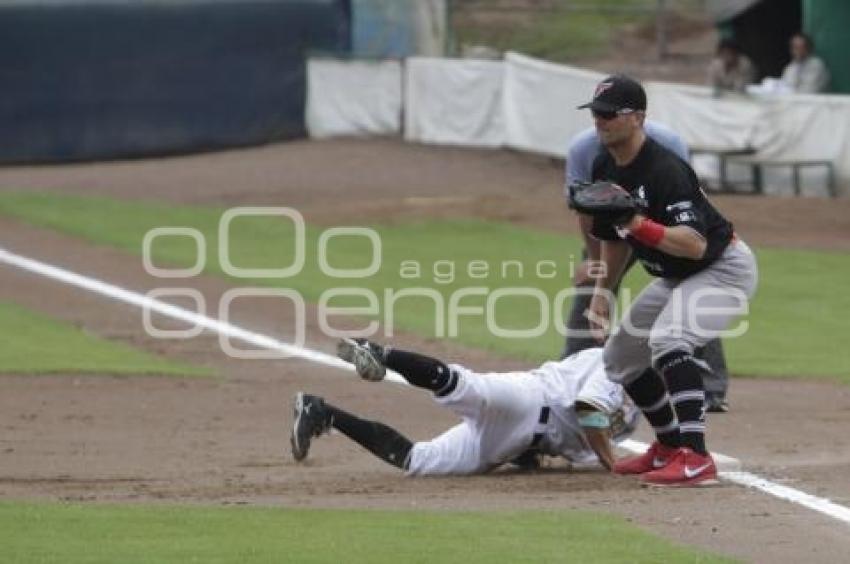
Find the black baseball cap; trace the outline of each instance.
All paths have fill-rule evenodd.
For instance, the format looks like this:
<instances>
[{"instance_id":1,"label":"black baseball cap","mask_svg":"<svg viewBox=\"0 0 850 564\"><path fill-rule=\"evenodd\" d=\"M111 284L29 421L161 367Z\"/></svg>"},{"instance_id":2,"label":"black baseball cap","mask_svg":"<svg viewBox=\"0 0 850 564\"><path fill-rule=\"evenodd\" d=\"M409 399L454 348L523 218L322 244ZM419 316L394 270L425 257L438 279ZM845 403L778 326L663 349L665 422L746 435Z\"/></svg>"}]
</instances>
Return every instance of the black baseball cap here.
<instances>
[{"instance_id":1,"label":"black baseball cap","mask_svg":"<svg viewBox=\"0 0 850 564\"><path fill-rule=\"evenodd\" d=\"M580 109L589 108L593 110L604 112L614 112L626 109L638 111L646 111L647 101L645 90L639 82L623 74L617 74L608 77L601 81L596 87L592 101L577 107Z\"/></svg>"}]
</instances>

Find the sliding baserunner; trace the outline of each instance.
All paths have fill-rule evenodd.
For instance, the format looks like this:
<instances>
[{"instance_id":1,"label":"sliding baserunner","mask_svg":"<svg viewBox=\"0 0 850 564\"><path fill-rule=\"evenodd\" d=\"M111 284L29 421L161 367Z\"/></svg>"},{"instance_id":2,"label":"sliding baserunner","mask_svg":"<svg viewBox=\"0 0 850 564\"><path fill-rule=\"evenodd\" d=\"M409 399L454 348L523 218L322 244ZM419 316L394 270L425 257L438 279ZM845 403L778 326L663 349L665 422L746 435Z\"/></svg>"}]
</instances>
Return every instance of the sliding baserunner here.
<instances>
[{"instance_id":1,"label":"sliding baserunner","mask_svg":"<svg viewBox=\"0 0 850 564\"><path fill-rule=\"evenodd\" d=\"M587 463L597 460L609 471L613 466L612 440L625 439L635 428L638 412L627 399L621 386L609 380L604 372L601 348L589 349L557 362L548 362L528 372L479 374L459 365L448 365L439 360L414 352L405 351L363 340L343 339L338 345L338 356L353 365L364 380L381 381L388 368L396 371L412 385L432 392L436 402L461 416L462 422L432 440L414 442L383 423L360 418L318 397L299 392L294 399L294 419L291 437L292 455L298 462L308 455L312 439L334 428L382 459L412 475L458 475L484 473L508 462L520 460L526 463L540 455L561 456L574 463Z\"/></svg>"}]
</instances>

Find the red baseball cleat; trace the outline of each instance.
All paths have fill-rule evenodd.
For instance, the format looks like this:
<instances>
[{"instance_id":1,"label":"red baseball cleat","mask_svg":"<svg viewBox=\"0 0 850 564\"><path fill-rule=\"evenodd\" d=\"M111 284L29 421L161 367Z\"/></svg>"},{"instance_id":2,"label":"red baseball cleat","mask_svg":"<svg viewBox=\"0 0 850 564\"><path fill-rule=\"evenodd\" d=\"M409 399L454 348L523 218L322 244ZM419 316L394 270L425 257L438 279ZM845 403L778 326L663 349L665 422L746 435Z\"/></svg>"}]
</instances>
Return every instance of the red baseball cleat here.
<instances>
[{"instance_id":1,"label":"red baseball cleat","mask_svg":"<svg viewBox=\"0 0 850 564\"><path fill-rule=\"evenodd\" d=\"M613 472L617 474L641 474L662 468L667 465L678 449L666 446L655 440L644 454L625 458L616 462L614 466Z\"/></svg>"},{"instance_id":2,"label":"red baseball cleat","mask_svg":"<svg viewBox=\"0 0 850 564\"><path fill-rule=\"evenodd\" d=\"M696 453L688 447L683 447L677 450L667 465L662 468L645 473L640 478L645 484L660 486L676 486L681 487L714 485L718 483L716 466L710 454L703 455Z\"/></svg>"}]
</instances>

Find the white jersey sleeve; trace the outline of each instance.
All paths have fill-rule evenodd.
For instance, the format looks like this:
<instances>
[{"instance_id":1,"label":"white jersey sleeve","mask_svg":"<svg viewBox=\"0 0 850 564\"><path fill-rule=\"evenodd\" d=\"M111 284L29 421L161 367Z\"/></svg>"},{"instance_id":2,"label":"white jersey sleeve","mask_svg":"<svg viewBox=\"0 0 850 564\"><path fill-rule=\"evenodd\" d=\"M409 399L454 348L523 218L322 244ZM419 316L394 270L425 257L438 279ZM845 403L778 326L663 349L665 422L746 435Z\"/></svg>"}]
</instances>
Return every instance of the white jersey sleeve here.
<instances>
[{"instance_id":1,"label":"white jersey sleeve","mask_svg":"<svg viewBox=\"0 0 850 564\"><path fill-rule=\"evenodd\" d=\"M544 383L548 405L552 406L552 424L547 433L543 448L544 452L553 456L561 456L573 462L583 463L595 460L596 455L587 443L575 410L575 402L583 402L592 405L611 416L624 407L625 393L619 384L610 381L605 373L602 348L592 348L577 353L559 362L546 363L532 372ZM622 436L627 436L635 427L630 426Z\"/></svg>"}]
</instances>

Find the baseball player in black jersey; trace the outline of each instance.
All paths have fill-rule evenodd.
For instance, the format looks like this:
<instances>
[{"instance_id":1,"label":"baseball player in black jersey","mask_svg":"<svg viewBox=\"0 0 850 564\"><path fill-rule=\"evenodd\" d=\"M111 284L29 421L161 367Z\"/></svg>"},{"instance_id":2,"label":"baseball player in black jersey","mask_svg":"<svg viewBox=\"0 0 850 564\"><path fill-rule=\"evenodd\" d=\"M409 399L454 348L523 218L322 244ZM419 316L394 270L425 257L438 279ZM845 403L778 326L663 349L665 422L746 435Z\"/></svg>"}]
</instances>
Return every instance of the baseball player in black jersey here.
<instances>
[{"instance_id":1,"label":"baseball player in black jersey","mask_svg":"<svg viewBox=\"0 0 850 564\"><path fill-rule=\"evenodd\" d=\"M589 333L589 321L585 315L591 300L595 280L589 275L590 269L599 259L600 242L590 235L591 223L585 216L578 222L584 244L581 263L575 271L574 283L578 293L574 296L567 318L567 335L564 348L561 354L562 359L587 348L597 347L598 343ZM694 352L696 357L706 361L710 369L704 376L707 412L719 413L728 412L729 406L726 398L728 387L728 372L721 339L713 339L706 346ZM570 142L566 160L566 175L565 194L569 197L569 187L577 183L591 181L594 158L604 150L595 127L590 127L573 137ZM689 151L686 143L677 133L660 123L648 120L644 124L644 130L647 135L684 160L689 160ZM624 269L623 277L637 260L633 254ZM616 285L613 293L618 294Z\"/></svg>"},{"instance_id":2,"label":"baseball player in black jersey","mask_svg":"<svg viewBox=\"0 0 850 564\"><path fill-rule=\"evenodd\" d=\"M639 475L643 482L656 485L703 485L716 482L717 468L705 445L705 421L703 375L706 366L693 356L694 350L720 335L737 315L744 312L757 283L756 261L751 251L734 233L732 225L708 201L691 166L645 135L643 128L647 97L641 84L625 76L617 75L604 79L597 87L592 101L580 107L591 109L599 138L607 150L594 159L593 179L613 182L625 189L636 203L636 212L616 219L602 215L593 218L592 235L601 241L602 276L598 276L588 315L600 341L605 340L604 362L609 378L622 384L654 429L657 439L645 454L618 461L614 472ZM657 277L638 296L609 336L611 291L632 252L650 275Z\"/></svg>"}]
</instances>

